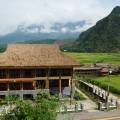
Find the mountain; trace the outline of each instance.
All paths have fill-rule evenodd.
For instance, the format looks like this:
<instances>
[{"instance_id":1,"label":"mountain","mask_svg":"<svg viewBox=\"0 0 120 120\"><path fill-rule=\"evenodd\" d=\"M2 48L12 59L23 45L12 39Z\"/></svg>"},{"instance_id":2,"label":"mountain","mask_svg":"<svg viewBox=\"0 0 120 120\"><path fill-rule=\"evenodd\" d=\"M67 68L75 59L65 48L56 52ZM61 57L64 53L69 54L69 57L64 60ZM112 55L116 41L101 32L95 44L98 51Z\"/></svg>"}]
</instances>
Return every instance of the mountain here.
<instances>
[{"instance_id":1,"label":"mountain","mask_svg":"<svg viewBox=\"0 0 120 120\"><path fill-rule=\"evenodd\" d=\"M76 39L79 35L81 28L82 28L86 25L86 21L82 20L84 21L72 22L62 23L56 22L58 23L53 23L47 24L49 23L37 24L33 24L29 25L23 24L19 25L15 31L6 35L2 36L0 36L0 42L3 44L9 43L20 42L32 40L32 41L36 40L53 39Z\"/></svg>"},{"instance_id":2,"label":"mountain","mask_svg":"<svg viewBox=\"0 0 120 120\"><path fill-rule=\"evenodd\" d=\"M64 50L66 46L66 48L71 50L71 47L73 51L90 52L113 52L120 51L120 6L116 6L118 7L115 7L109 15L96 23L96 25L81 33L75 43L71 45L66 45L64 48Z\"/></svg>"}]
</instances>

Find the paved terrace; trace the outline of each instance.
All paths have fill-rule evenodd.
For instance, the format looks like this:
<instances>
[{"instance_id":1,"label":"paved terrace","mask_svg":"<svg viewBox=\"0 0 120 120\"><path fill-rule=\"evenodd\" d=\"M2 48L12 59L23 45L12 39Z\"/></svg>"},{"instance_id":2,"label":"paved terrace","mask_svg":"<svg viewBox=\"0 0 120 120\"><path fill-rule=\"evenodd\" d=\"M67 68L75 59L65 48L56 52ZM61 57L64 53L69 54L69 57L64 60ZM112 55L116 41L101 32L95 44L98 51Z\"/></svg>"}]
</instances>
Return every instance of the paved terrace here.
<instances>
[{"instance_id":1,"label":"paved terrace","mask_svg":"<svg viewBox=\"0 0 120 120\"><path fill-rule=\"evenodd\" d=\"M113 111L109 111L109 112L102 111L92 112L88 112L74 113L62 114L58 114L57 119L55 120L120 120L120 110L115 111L117 110Z\"/></svg>"}]
</instances>

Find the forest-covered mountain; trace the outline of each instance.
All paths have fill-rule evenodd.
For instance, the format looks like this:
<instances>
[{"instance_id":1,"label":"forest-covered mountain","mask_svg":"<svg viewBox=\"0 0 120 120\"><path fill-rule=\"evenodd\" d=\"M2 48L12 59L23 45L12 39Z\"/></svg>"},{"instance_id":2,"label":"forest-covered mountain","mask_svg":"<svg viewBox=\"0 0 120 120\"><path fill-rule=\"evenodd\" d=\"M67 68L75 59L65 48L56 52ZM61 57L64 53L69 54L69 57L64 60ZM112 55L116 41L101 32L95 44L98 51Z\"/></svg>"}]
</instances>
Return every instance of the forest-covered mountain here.
<instances>
[{"instance_id":1,"label":"forest-covered mountain","mask_svg":"<svg viewBox=\"0 0 120 120\"><path fill-rule=\"evenodd\" d=\"M67 49L73 51L90 52L111 52L120 51L120 6L116 6L109 15L96 23L96 25L81 33L78 38L75 42L75 43L63 46L64 49Z\"/></svg>"}]
</instances>

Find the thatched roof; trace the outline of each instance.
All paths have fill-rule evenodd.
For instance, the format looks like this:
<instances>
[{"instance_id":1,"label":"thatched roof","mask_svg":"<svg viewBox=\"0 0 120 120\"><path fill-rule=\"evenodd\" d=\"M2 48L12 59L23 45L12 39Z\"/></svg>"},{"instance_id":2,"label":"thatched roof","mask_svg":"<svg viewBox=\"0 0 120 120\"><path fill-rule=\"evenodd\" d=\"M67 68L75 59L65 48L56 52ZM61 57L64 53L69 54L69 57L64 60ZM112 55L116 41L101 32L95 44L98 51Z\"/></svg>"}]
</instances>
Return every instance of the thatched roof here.
<instances>
[{"instance_id":1,"label":"thatched roof","mask_svg":"<svg viewBox=\"0 0 120 120\"><path fill-rule=\"evenodd\" d=\"M7 50L5 52L0 54L0 66L11 66L15 67L20 66L20 67L27 66L25 67L36 66L67 66L76 66L80 64L71 58L65 55L60 51L58 46L54 44L53 45L43 44L10 44L9 46L8 44Z\"/></svg>"}]
</instances>

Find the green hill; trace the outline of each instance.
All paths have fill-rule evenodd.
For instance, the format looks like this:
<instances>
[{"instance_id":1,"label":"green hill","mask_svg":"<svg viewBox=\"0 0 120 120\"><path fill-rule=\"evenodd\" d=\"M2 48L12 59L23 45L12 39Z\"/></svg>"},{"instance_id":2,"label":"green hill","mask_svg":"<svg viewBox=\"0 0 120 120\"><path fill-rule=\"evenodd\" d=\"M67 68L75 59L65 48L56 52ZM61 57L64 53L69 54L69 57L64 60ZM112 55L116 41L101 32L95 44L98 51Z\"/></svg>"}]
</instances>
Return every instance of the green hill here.
<instances>
[{"instance_id":1,"label":"green hill","mask_svg":"<svg viewBox=\"0 0 120 120\"><path fill-rule=\"evenodd\" d=\"M109 15L96 23L97 24L86 31L81 33L75 43L71 45L68 45L64 46L64 50L65 48L69 50L69 51L73 51L88 52L113 52L120 51L120 6L116 6Z\"/></svg>"}]
</instances>

